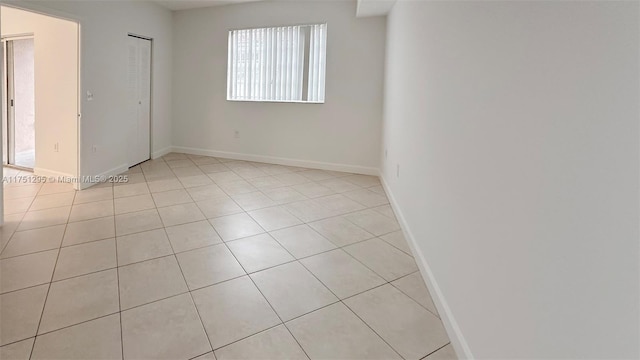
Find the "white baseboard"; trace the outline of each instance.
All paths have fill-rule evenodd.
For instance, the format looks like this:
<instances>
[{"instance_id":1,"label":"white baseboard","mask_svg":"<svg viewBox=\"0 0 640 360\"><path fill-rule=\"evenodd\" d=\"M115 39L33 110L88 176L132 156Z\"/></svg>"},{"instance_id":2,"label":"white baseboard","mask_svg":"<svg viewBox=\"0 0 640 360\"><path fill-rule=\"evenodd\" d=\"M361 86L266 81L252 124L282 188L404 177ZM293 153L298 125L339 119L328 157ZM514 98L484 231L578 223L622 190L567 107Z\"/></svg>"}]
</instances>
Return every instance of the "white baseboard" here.
<instances>
[{"instance_id":1,"label":"white baseboard","mask_svg":"<svg viewBox=\"0 0 640 360\"><path fill-rule=\"evenodd\" d=\"M71 178L76 176L74 175L65 173L57 171L41 168L35 167L33 170L34 175L36 175L46 177L62 177Z\"/></svg>"},{"instance_id":2,"label":"white baseboard","mask_svg":"<svg viewBox=\"0 0 640 360\"><path fill-rule=\"evenodd\" d=\"M425 257L418 249L417 243L385 179L380 172L379 176L383 187L389 199L390 203L406 239L411 249L417 264L429 290L453 347L460 359L473 359L472 353L448 305Z\"/></svg>"},{"instance_id":3,"label":"white baseboard","mask_svg":"<svg viewBox=\"0 0 640 360\"><path fill-rule=\"evenodd\" d=\"M106 177L113 176L121 174L125 172L129 169L128 164L123 164L96 175L96 177ZM94 185L96 185L96 183L92 182L81 182L83 183L79 183L79 188L76 189L81 190L83 190L88 188Z\"/></svg>"},{"instance_id":4,"label":"white baseboard","mask_svg":"<svg viewBox=\"0 0 640 360\"><path fill-rule=\"evenodd\" d=\"M172 148L173 147L169 146L162 149L152 152L151 157L151 159L156 159L168 154L168 153L172 152Z\"/></svg>"},{"instance_id":5,"label":"white baseboard","mask_svg":"<svg viewBox=\"0 0 640 360\"><path fill-rule=\"evenodd\" d=\"M35 167L32 172L36 175L45 177L62 178L66 178L70 180L74 179L77 177L74 175L60 172L42 168ZM73 182L73 186L75 190L79 190L80 186L77 182Z\"/></svg>"},{"instance_id":6,"label":"white baseboard","mask_svg":"<svg viewBox=\"0 0 640 360\"><path fill-rule=\"evenodd\" d=\"M186 153L186 154L208 156L226 158L237 160L251 161L291 166L311 168L315 169L337 171L376 176L380 173L378 168L368 167L354 165L330 163L306 160L259 155L239 153L185 147L175 146L171 148L173 152Z\"/></svg>"}]
</instances>

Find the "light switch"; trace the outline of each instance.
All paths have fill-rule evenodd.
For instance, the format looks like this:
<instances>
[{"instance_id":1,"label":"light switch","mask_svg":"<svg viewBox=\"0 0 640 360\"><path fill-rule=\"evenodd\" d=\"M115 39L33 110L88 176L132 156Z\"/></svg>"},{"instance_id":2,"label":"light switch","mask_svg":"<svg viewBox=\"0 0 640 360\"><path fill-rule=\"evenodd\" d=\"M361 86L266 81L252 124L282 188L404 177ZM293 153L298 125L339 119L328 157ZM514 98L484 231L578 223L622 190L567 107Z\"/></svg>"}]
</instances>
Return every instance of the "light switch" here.
<instances>
[{"instance_id":1,"label":"light switch","mask_svg":"<svg viewBox=\"0 0 640 360\"><path fill-rule=\"evenodd\" d=\"M87 101L92 101L94 97L92 92L88 91L87 92Z\"/></svg>"}]
</instances>

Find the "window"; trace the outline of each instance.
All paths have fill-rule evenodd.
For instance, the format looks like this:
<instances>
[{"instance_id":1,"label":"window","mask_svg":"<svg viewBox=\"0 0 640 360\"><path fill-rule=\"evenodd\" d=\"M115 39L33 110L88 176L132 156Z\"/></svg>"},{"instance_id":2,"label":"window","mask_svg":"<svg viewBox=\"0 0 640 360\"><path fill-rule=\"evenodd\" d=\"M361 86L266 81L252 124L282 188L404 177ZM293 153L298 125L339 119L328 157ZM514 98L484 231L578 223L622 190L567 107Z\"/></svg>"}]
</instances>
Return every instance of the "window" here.
<instances>
[{"instance_id":1,"label":"window","mask_svg":"<svg viewBox=\"0 0 640 360\"><path fill-rule=\"evenodd\" d=\"M325 24L290 26L229 31L228 58L227 100L248 101L303 102L324 103L325 92L326 40L327 30Z\"/></svg>"}]
</instances>

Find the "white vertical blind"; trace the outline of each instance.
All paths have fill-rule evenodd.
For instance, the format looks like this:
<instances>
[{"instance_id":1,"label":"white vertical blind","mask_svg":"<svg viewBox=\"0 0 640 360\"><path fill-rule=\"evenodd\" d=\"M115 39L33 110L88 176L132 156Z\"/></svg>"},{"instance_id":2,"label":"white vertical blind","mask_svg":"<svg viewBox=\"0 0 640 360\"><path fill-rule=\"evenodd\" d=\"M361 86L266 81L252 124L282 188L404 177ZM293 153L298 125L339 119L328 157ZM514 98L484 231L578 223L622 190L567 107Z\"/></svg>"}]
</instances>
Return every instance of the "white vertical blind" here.
<instances>
[{"instance_id":1,"label":"white vertical blind","mask_svg":"<svg viewBox=\"0 0 640 360\"><path fill-rule=\"evenodd\" d=\"M323 102L324 98L326 51L326 23L317 25L303 25L241 30L233 30L229 32L227 95L228 100L273 101L300 101ZM305 62L305 46L308 46L309 60ZM305 94L303 86L306 77L308 86Z\"/></svg>"},{"instance_id":2,"label":"white vertical blind","mask_svg":"<svg viewBox=\"0 0 640 360\"><path fill-rule=\"evenodd\" d=\"M318 24L316 25L311 25L310 34L309 68L308 89L307 101L315 102L324 102L325 86L326 52L326 24Z\"/></svg>"}]
</instances>

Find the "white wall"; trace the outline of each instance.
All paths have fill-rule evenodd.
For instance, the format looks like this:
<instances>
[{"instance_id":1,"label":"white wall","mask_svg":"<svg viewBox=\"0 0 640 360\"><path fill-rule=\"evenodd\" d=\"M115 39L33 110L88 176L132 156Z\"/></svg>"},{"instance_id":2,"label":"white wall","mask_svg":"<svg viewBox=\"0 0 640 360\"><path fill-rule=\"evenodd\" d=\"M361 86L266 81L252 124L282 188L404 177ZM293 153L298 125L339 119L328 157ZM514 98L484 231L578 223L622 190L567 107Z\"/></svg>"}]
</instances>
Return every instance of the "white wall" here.
<instances>
[{"instance_id":1,"label":"white wall","mask_svg":"<svg viewBox=\"0 0 640 360\"><path fill-rule=\"evenodd\" d=\"M172 16L170 11L150 2L134 1L6 1L12 4L45 12L51 12L79 21L81 28L81 88L82 98L81 109L82 113L81 130L81 175L96 175L108 172L114 173L126 170L127 159L126 144L127 137L125 132L127 84L127 35L131 33L153 38L152 119L152 152L160 153L169 149L171 145L171 120ZM93 101L88 101L85 95L88 90L94 94ZM97 152L92 152L93 144L97 146Z\"/></svg>"},{"instance_id":2,"label":"white wall","mask_svg":"<svg viewBox=\"0 0 640 360\"><path fill-rule=\"evenodd\" d=\"M260 2L174 12L174 62L173 145L182 151L296 164L361 172L376 173L379 165L380 134L382 111L385 26L385 17L355 19L356 1L266 1ZM328 22L326 96L326 104L311 104L232 102L226 101L226 85L228 30L233 29L320 22ZM240 131L240 138L234 138L234 130Z\"/></svg>"},{"instance_id":3,"label":"white wall","mask_svg":"<svg viewBox=\"0 0 640 360\"><path fill-rule=\"evenodd\" d=\"M73 176L77 175L77 156L78 66L78 27L76 23L4 6L0 20L2 36L33 34L35 51L34 60L35 80L35 150L36 158L34 171L41 174L55 174ZM59 151L55 152L54 147L57 142Z\"/></svg>"},{"instance_id":4,"label":"white wall","mask_svg":"<svg viewBox=\"0 0 640 360\"><path fill-rule=\"evenodd\" d=\"M468 353L478 358L639 358L638 226L639 212L639 14L638 2L503 2L438 2L398 1L388 19L384 136L383 147L389 151L382 173L423 266L429 272L432 288L461 356L466 354L459 340L466 341Z\"/></svg>"}]
</instances>

